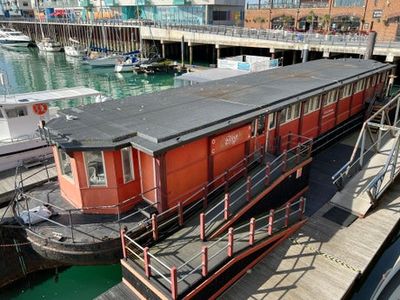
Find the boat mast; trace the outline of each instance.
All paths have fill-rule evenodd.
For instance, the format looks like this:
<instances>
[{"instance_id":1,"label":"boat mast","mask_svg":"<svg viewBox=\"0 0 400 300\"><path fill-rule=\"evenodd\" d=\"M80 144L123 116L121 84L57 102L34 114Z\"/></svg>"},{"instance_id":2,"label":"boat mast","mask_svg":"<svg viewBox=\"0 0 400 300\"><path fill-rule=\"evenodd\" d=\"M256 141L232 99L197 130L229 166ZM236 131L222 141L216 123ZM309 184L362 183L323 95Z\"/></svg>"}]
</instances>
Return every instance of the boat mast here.
<instances>
[{"instance_id":1,"label":"boat mast","mask_svg":"<svg viewBox=\"0 0 400 300\"><path fill-rule=\"evenodd\" d=\"M46 38L44 36L44 35L42 23L40 13L39 4L38 0L35 0L35 7L36 5L39 21L39 26L41 31L42 39Z\"/></svg>"}]
</instances>

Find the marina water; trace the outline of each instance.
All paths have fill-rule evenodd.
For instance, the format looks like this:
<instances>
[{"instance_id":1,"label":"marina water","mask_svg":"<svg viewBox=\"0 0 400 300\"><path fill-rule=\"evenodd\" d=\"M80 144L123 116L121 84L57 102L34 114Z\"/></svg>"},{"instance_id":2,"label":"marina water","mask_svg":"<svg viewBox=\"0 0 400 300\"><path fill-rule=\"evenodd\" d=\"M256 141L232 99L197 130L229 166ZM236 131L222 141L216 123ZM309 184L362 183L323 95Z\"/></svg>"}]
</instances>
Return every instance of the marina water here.
<instances>
[{"instance_id":1,"label":"marina water","mask_svg":"<svg viewBox=\"0 0 400 300\"><path fill-rule=\"evenodd\" d=\"M159 91L173 87L174 83L174 75L163 73L149 76L145 75L136 75L132 73L115 74L112 68L100 68L92 69L88 66L82 65L78 59L67 57L62 53L41 53L32 48L18 52L0 48L0 70L6 74L8 83L3 92L10 94L78 86L86 86L98 90L115 99L123 98L128 96ZM93 298L110 288L121 280L121 269L119 265L112 266L75 266L70 268L60 269L58 273L53 270L36 274L29 275L27 279L23 280L0 292L0 299L77 299L84 300ZM62 108L69 106L75 106L75 102L58 102L54 104Z\"/></svg>"}]
</instances>

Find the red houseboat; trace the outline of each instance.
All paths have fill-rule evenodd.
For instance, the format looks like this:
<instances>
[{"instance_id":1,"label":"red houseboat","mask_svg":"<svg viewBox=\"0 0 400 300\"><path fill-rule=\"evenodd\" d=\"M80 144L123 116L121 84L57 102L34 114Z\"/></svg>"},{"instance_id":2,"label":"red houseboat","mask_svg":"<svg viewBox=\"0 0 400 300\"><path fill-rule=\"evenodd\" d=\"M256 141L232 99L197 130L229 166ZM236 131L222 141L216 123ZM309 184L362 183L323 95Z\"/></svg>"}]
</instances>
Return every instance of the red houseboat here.
<instances>
[{"instance_id":1,"label":"red houseboat","mask_svg":"<svg viewBox=\"0 0 400 300\"><path fill-rule=\"evenodd\" d=\"M368 103L383 95L387 83L394 66L371 60L348 59L328 60L324 59L194 86L74 108L63 111L64 116L51 121L46 126L45 136L52 145L58 173L59 190L62 196L57 203L66 202L72 210L81 210L84 214L117 215L119 220L140 204L152 205L158 213L166 212L212 181L216 187L222 181L225 172L258 151L264 155L274 157L282 154L290 144L297 144L311 138L315 143L330 134L334 136L353 120L358 119L360 124ZM69 222L64 224L68 229L73 222ZM34 238L39 246L37 231ZM291 196L299 192L300 188L292 192ZM297 172L297 176L307 176L303 173Z\"/></svg>"}]
</instances>

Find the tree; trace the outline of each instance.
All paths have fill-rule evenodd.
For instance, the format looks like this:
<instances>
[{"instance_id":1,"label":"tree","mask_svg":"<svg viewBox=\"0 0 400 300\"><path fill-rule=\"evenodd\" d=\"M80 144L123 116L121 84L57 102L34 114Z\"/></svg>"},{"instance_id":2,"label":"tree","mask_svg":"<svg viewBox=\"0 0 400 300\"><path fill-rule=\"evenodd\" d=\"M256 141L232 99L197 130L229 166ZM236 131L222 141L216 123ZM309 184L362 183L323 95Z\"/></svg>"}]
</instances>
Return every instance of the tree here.
<instances>
[{"instance_id":1,"label":"tree","mask_svg":"<svg viewBox=\"0 0 400 300\"><path fill-rule=\"evenodd\" d=\"M329 14L325 14L322 18L322 27L323 27L325 31L329 31L330 24L331 18Z\"/></svg>"},{"instance_id":2,"label":"tree","mask_svg":"<svg viewBox=\"0 0 400 300\"><path fill-rule=\"evenodd\" d=\"M310 24L310 26L309 30L312 31L313 31L314 25L314 21L316 16L315 13L311 10L307 16L306 18L306 22Z\"/></svg>"}]
</instances>

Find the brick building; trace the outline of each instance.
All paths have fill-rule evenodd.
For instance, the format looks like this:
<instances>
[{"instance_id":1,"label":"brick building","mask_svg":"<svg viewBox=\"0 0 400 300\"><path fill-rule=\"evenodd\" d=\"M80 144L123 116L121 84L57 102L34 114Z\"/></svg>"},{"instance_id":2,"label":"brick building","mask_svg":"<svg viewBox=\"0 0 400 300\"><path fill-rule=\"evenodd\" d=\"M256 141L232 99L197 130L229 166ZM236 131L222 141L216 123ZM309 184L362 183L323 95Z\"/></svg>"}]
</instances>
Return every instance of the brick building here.
<instances>
[{"instance_id":1,"label":"brick building","mask_svg":"<svg viewBox=\"0 0 400 300\"><path fill-rule=\"evenodd\" d=\"M269 28L307 30L311 29L324 31L347 32L369 31L372 30L378 32L378 39L389 41L400 40L400 0L266 0L249 3L245 15L245 26L252 28Z\"/></svg>"}]
</instances>

